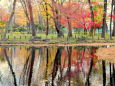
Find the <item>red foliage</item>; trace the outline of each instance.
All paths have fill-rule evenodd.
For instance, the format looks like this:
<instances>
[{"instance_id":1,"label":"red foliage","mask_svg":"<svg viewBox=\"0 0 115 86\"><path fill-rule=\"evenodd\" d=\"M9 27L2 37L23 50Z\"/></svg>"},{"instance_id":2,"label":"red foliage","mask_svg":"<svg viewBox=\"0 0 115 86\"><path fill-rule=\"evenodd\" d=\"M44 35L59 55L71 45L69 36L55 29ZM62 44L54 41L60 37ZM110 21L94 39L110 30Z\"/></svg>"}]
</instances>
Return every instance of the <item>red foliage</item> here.
<instances>
[{"instance_id":1,"label":"red foliage","mask_svg":"<svg viewBox=\"0 0 115 86\"><path fill-rule=\"evenodd\" d=\"M9 14L5 9L1 8L0 9L0 21L5 22L7 22L9 18Z\"/></svg>"},{"instance_id":2,"label":"red foliage","mask_svg":"<svg viewBox=\"0 0 115 86\"><path fill-rule=\"evenodd\" d=\"M9 17L9 15L4 15L2 19L3 22L7 22Z\"/></svg>"},{"instance_id":3,"label":"red foliage","mask_svg":"<svg viewBox=\"0 0 115 86\"><path fill-rule=\"evenodd\" d=\"M61 19L61 24L66 27L68 28L68 22L70 22L73 29L74 28L75 28L79 25L77 25L81 14L79 12L81 8L81 5L78 3L71 2L73 3L68 3L65 5L61 7L61 12L62 10L61 14L62 12ZM70 29L70 28L69 27L69 29Z\"/></svg>"},{"instance_id":4,"label":"red foliage","mask_svg":"<svg viewBox=\"0 0 115 86\"><path fill-rule=\"evenodd\" d=\"M100 28L102 23L103 22L97 22L95 19L95 22L91 22L91 20L90 9L82 6L86 5L88 4L77 3L73 2L72 3L68 3L65 5L60 7L61 11L61 22L62 26L66 27L70 29L68 26L68 22L70 22L72 27L73 28L77 28L90 29L92 26L95 30L95 28ZM96 11L95 13L94 11L94 16L98 16Z\"/></svg>"},{"instance_id":5,"label":"red foliage","mask_svg":"<svg viewBox=\"0 0 115 86\"><path fill-rule=\"evenodd\" d=\"M114 21L115 19L115 15L113 13L112 17ZM107 17L111 17L111 13L110 15Z\"/></svg>"}]
</instances>

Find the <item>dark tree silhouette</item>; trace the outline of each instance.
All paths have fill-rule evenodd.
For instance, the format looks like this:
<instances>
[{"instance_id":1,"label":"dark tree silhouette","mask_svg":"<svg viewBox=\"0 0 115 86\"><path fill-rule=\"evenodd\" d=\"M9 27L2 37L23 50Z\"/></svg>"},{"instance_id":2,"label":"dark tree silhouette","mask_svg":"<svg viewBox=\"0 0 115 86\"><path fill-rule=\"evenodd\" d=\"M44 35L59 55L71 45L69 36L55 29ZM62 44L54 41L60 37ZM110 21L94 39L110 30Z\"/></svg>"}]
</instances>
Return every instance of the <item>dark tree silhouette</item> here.
<instances>
[{"instance_id":1,"label":"dark tree silhouette","mask_svg":"<svg viewBox=\"0 0 115 86\"><path fill-rule=\"evenodd\" d=\"M107 27L106 24L106 20L107 8L107 0L104 0L104 8L103 21L102 32L102 36L101 34L102 38L105 38L105 32Z\"/></svg>"},{"instance_id":2,"label":"dark tree silhouette","mask_svg":"<svg viewBox=\"0 0 115 86\"><path fill-rule=\"evenodd\" d=\"M56 54L55 58L54 63L52 74L52 86L54 86L54 80L57 74L57 72L60 65L61 67L61 56L63 48L64 47L59 47Z\"/></svg>"},{"instance_id":3,"label":"dark tree silhouette","mask_svg":"<svg viewBox=\"0 0 115 86\"><path fill-rule=\"evenodd\" d=\"M105 61L103 59L102 64L103 76L103 86L106 86L106 68Z\"/></svg>"},{"instance_id":4,"label":"dark tree silhouette","mask_svg":"<svg viewBox=\"0 0 115 86\"><path fill-rule=\"evenodd\" d=\"M115 19L113 22L113 29L112 36L115 36ZM115 14L115 0L113 1L114 9L114 16Z\"/></svg>"}]
</instances>

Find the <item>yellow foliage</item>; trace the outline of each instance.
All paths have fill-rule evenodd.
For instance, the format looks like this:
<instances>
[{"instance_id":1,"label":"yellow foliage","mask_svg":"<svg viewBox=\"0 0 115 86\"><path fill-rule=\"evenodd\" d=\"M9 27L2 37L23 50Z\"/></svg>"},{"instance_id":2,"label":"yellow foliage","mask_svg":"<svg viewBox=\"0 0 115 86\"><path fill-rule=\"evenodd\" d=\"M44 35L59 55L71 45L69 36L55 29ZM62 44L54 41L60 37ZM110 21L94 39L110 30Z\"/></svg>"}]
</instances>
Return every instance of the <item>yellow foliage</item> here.
<instances>
[{"instance_id":1,"label":"yellow foliage","mask_svg":"<svg viewBox=\"0 0 115 86\"><path fill-rule=\"evenodd\" d=\"M5 27L6 24L0 23L0 27Z\"/></svg>"}]
</instances>

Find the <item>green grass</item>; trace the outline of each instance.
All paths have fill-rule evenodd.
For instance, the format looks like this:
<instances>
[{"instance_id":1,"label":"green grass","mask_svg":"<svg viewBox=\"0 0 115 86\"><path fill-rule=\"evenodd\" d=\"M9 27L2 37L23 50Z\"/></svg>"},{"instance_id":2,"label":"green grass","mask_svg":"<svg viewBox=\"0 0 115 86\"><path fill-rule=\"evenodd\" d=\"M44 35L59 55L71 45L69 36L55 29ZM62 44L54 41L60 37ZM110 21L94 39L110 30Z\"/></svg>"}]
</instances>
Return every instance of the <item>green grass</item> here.
<instances>
[{"instance_id":1,"label":"green grass","mask_svg":"<svg viewBox=\"0 0 115 86\"><path fill-rule=\"evenodd\" d=\"M102 38L101 39L101 34L95 34L94 38L92 40L92 38L89 34L89 33L86 35L85 36L83 32L79 33L81 34L75 33L73 33L73 37L69 38L67 38L67 34L64 34L64 38L57 38L57 34L49 34L47 37L47 38L51 39L51 41L47 43L63 43L61 42L65 43L64 42L70 43L74 43L87 42L88 43L95 42L99 43L97 42L115 42L115 37L111 37L114 39L112 40L110 40L109 35L110 34L106 34L106 39ZM29 40L32 38L31 34L16 32L11 32L13 33L8 33L6 37L7 38L9 42L31 42ZM38 33L37 36L42 37L40 38L45 39L45 37L46 39L46 35L42 33ZM83 36L84 37L87 39L83 41L77 41L77 40L82 38ZM0 39L2 42L2 37L4 36L0 35ZM42 41L36 41L39 42L44 42Z\"/></svg>"}]
</instances>

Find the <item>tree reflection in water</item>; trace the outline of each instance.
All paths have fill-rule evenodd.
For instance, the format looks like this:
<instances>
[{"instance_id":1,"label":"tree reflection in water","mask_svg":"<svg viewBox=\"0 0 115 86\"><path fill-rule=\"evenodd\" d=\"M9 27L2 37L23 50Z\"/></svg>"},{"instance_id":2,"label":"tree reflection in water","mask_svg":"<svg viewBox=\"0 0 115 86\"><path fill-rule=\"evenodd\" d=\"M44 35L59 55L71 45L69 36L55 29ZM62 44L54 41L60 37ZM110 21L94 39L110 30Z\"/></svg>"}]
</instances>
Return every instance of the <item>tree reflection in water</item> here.
<instances>
[{"instance_id":1,"label":"tree reflection in water","mask_svg":"<svg viewBox=\"0 0 115 86\"><path fill-rule=\"evenodd\" d=\"M49 50L47 46L46 51L46 68L45 79L48 79L48 74L47 76L48 70L48 64L49 54ZM45 85L46 86L48 86L48 82L46 80Z\"/></svg>"},{"instance_id":2,"label":"tree reflection in water","mask_svg":"<svg viewBox=\"0 0 115 86\"><path fill-rule=\"evenodd\" d=\"M55 78L59 67L61 67L61 55L63 48L64 47L59 47L57 50L56 56L55 56L53 69L52 74L52 86L54 86L54 80Z\"/></svg>"},{"instance_id":3,"label":"tree reflection in water","mask_svg":"<svg viewBox=\"0 0 115 86\"><path fill-rule=\"evenodd\" d=\"M23 78L22 76L20 80L23 82L23 84L24 86L27 82L27 86L31 86L32 77L33 73L33 68L35 57L35 48L33 46L31 49L31 52L27 59L25 65L24 63L23 74ZM21 80L21 79L22 79L23 80Z\"/></svg>"},{"instance_id":4,"label":"tree reflection in water","mask_svg":"<svg viewBox=\"0 0 115 86\"><path fill-rule=\"evenodd\" d=\"M13 83L14 86L39 86L97 86L97 84L101 86L107 86L107 85L111 86L115 86L115 65L112 63L105 60L98 60L98 58L95 54L98 47L88 47L78 46L76 47L31 47L26 48L24 47L19 48L17 47L11 48L1 47L0 56L0 63L2 70L0 68L0 86L13 86L8 83ZM11 75L6 74L4 74L8 72L8 69L6 72L6 63L7 63L9 70L9 74ZM8 79L12 81L6 81L8 80L4 78L10 78ZM10 85L6 85L6 83L8 84ZM6 58L3 60L1 59Z\"/></svg>"},{"instance_id":5,"label":"tree reflection in water","mask_svg":"<svg viewBox=\"0 0 115 86\"><path fill-rule=\"evenodd\" d=\"M105 64L106 64L104 60L103 59L102 63L103 75L103 86L106 86L106 68Z\"/></svg>"},{"instance_id":6,"label":"tree reflection in water","mask_svg":"<svg viewBox=\"0 0 115 86\"><path fill-rule=\"evenodd\" d=\"M14 80L14 86L17 86L17 83L16 76L11 63L9 59L11 58L7 55L6 48L2 49L4 50L4 54L9 67Z\"/></svg>"}]
</instances>

